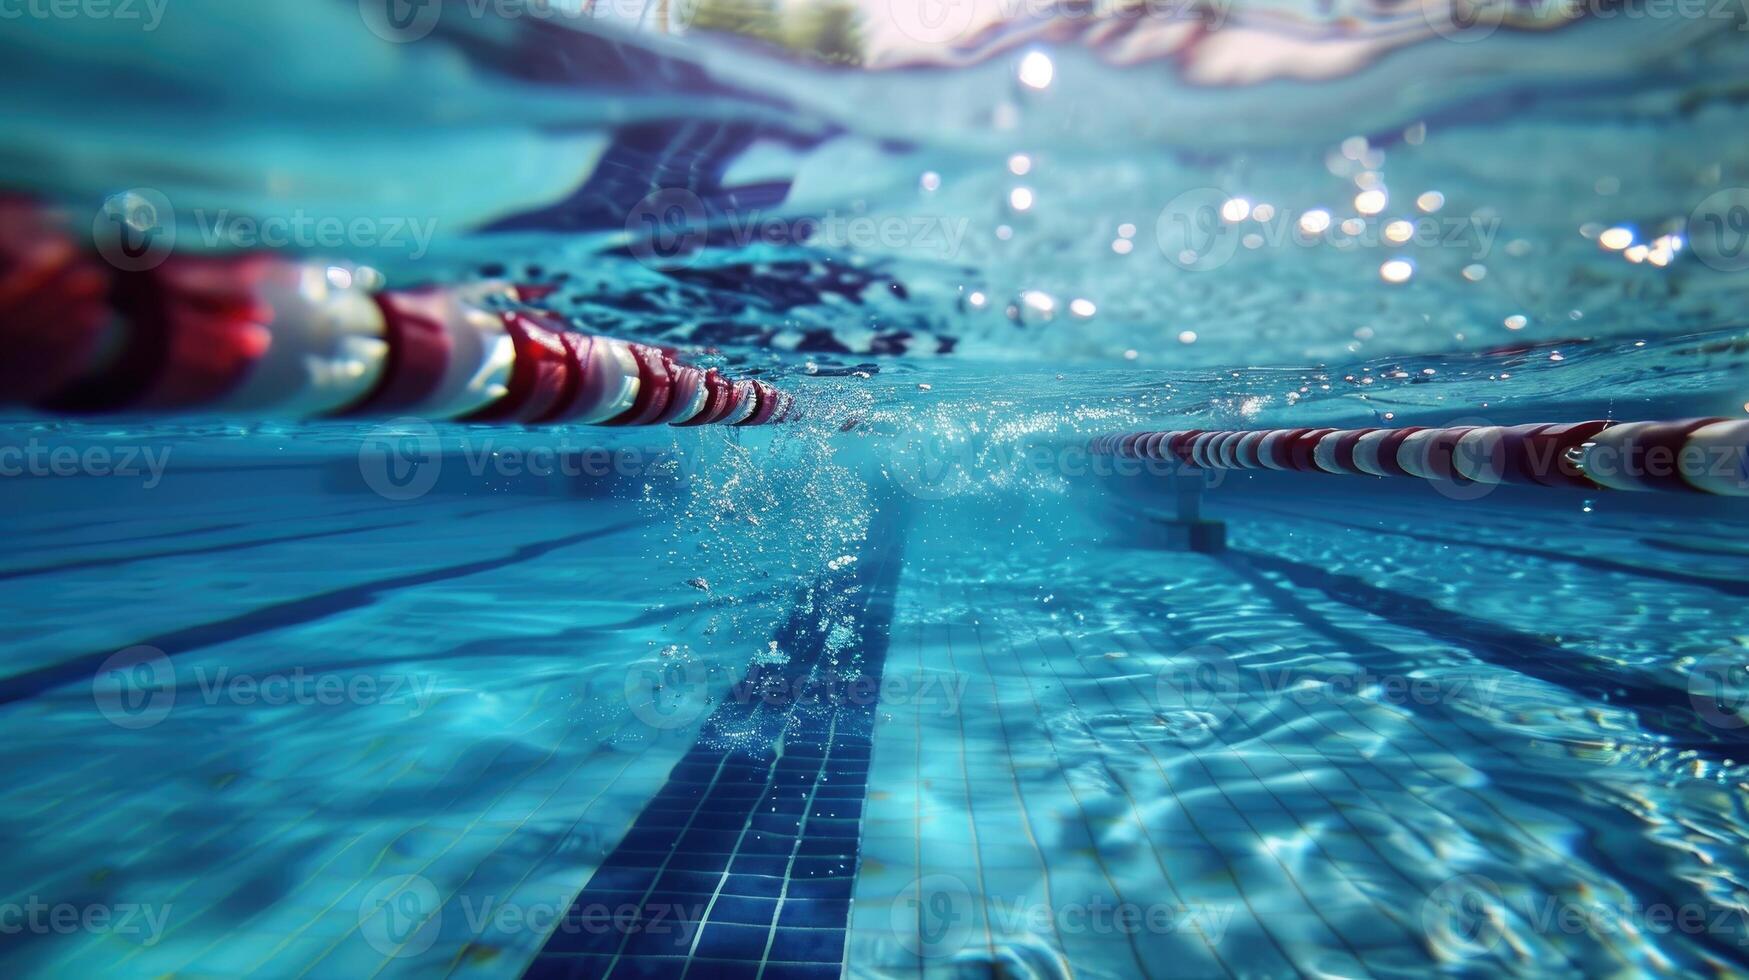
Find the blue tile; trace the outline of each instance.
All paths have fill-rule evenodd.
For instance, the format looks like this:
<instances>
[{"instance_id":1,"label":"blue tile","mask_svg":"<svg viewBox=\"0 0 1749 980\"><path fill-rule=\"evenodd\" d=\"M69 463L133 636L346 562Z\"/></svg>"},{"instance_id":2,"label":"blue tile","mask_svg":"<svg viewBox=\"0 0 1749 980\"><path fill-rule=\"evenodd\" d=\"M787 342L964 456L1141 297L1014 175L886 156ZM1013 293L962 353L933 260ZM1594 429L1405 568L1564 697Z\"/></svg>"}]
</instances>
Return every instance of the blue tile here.
<instances>
[{"instance_id":1,"label":"blue tile","mask_svg":"<svg viewBox=\"0 0 1749 980\"><path fill-rule=\"evenodd\" d=\"M797 839L794 835L777 834L762 832L750 832L745 835L738 850L738 854L763 855L778 855L787 856L795 850Z\"/></svg>"},{"instance_id":2,"label":"blue tile","mask_svg":"<svg viewBox=\"0 0 1749 980\"><path fill-rule=\"evenodd\" d=\"M689 924L668 921L653 927L629 933L621 953L621 957L637 957L686 956L690 954L697 927Z\"/></svg>"},{"instance_id":3,"label":"blue tile","mask_svg":"<svg viewBox=\"0 0 1749 980\"><path fill-rule=\"evenodd\" d=\"M678 840L677 850L686 853L733 853L741 835L740 830L726 830L694 827Z\"/></svg>"},{"instance_id":4,"label":"blue tile","mask_svg":"<svg viewBox=\"0 0 1749 980\"><path fill-rule=\"evenodd\" d=\"M778 920L779 926L797 928L844 928L849 920L850 903L849 899L816 899L789 897L783 901Z\"/></svg>"},{"instance_id":5,"label":"blue tile","mask_svg":"<svg viewBox=\"0 0 1749 980\"><path fill-rule=\"evenodd\" d=\"M686 892L655 890L633 909L641 920L666 921L678 918L698 920L711 900L712 892Z\"/></svg>"},{"instance_id":6,"label":"blue tile","mask_svg":"<svg viewBox=\"0 0 1749 980\"><path fill-rule=\"evenodd\" d=\"M653 893L638 907L638 921L646 926L665 927L667 923L680 922L696 923L702 921L710 903L710 896L690 894Z\"/></svg>"},{"instance_id":7,"label":"blue tile","mask_svg":"<svg viewBox=\"0 0 1749 980\"><path fill-rule=\"evenodd\" d=\"M611 980L679 980L686 972L688 961L682 957L642 957L630 958L622 956L611 973Z\"/></svg>"},{"instance_id":8,"label":"blue tile","mask_svg":"<svg viewBox=\"0 0 1749 980\"><path fill-rule=\"evenodd\" d=\"M860 801L866 794L866 784L859 782L854 783L843 781L821 784L815 792L815 799L853 801Z\"/></svg>"},{"instance_id":9,"label":"blue tile","mask_svg":"<svg viewBox=\"0 0 1749 980\"><path fill-rule=\"evenodd\" d=\"M793 897L810 898L837 898L848 899L851 895L853 883L853 876L804 879L799 878L789 881L788 895Z\"/></svg>"},{"instance_id":10,"label":"blue tile","mask_svg":"<svg viewBox=\"0 0 1749 980\"><path fill-rule=\"evenodd\" d=\"M656 883L656 890L663 892L709 895L714 892L721 875L703 872L668 870L663 873Z\"/></svg>"},{"instance_id":11,"label":"blue tile","mask_svg":"<svg viewBox=\"0 0 1749 980\"><path fill-rule=\"evenodd\" d=\"M713 923L705 925L697 949L697 956L729 959L758 961L765 958L765 950L770 932L770 928Z\"/></svg>"},{"instance_id":12,"label":"blue tile","mask_svg":"<svg viewBox=\"0 0 1749 980\"><path fill-rule=\"evenodd\" d=\"M677 853L670 858L667 866L670 871L721 872L727 869L731 860L731 855L725 852L707 853Z\"/></svg>"},{"instance_id":13,"label":"blue tile","mask_svg":"<svg viewBox=\"0 0 1749 980\"><path fill-rule=\"evenodd\" d=\"M835 857L798 857L792 864L791 875L793 879L817 879L855 876L855 857L847 856Z\"/></svg>"},{"instance_id":14,"label":"blue tile","mask_svg":"<svg viewBox=\"0 0 1749 980\"><path fill-rule=\"evenodd\" d=\"M824 929L797 929L778 927L772 942L769 959L776 961L839 964L843 959L845 936L844 930Z\"/></svg>"},{"instance_id":15,"label":"blue tile","mask_svg":"<svg viewBox=\"0 0 1749 980\"><path fill-rule=\"evenodd\" d=\"M713 787L704 799L704 804L707 808L720 802L759 799L765 792L764 781L756 783L752 782L738 782L720 783Z\"/></svg>"},{"instance_id":16,"label":"blue tile","mask_svg":"<svg viewBox=\"0 0 1749 980\"><path fill-rule=\"evenodd\" d=\"M775 962L769 962L761 975L762 980L839 980L842 970L841 964L782 964Z\"/></svg>"},{"instance_id":17,"label":"blue tile","mask_svg":"<svg viewBox=\"0 0 1749 980\"><path fill-rule=\"evenodd\" d=\"M778 908L778 900L728 895L720 895L710 910L710 921L735 924L766 926L772 923Z\"/></svg>"},{"instance_id":18,"label":"blue tile","mask_svg":"<svg viewBox=\"0 0 1749 980\"><path fill-rule=\"evenodd\" d=\"M692 829L739 831L746 823L752 808L751 800L744 804L733 804L726 806L713 805L711 809L699 812L692 821Z\"/></svg>"},{"instance_id":19,"label":"blue tile","mask_svg":"<svg viewBox=\"0 0 1749 980\"><path fill-rule=\"evenodd\" d=\"M816 798L809 811L810 817L821 817L831 819L860 820L862 813L861 799L855 800L820 799Z\"/></svg>"},{"instance_id":20,"label":"blue tile","mask_svg":"<svg viewBox=\"0 0 1749 980\"><path fill-rule=\"evenodd\" d=\"M801 814L807 810L807 795L791 792L767 795L758 801L757 812L767 812Z\"/></svg>"},{"instance_id":21,"label":"blue tile","mask_svg":"<svg viewBox=\"0 0 1749 980\"><path fill-rule=\"evenodd\" d=\"M785 882L783 878L740 874L730 874L724 881L722 888L723 894L776 898L783 893Z\"/></svg>"},{"instance_id":22,"label":"blue tile","mask_svg":"<svg viewBox=\"0 0 1749 980\"><path fill-rule=\"evenodd\" d=\"M730 873L736 875L758 875L782 877L788 873L789 856L767 855L736 855L730 866Z\"/></svg>"},{"instance_id":23,"label":"blue tile","mask_svg":"<svg viewBox=\"0 0 1749 980\"><path fill-rule=\"evenodd\" d=\"M799 814L765 812L753 814L749 822L753 831L777 835L798 835L802 830L803 817Z\"/></svg>"},{"instance_id":24,"label":"blue tile","mask_svg":"<svg viewBox=\"0 0 1749 980\"><path fill-rule=\"evenodd\" d=\"M681 829L676 827L646 827L638 824L621 839L619 849L629 851L644 851L648 852L665 851L670 850L682 834Z\"/></svg>"},{"instance_id":25,"label":"blue tile","mask_svg":"<svg viewBox=\"0 0 1749 980\"><path fill-rule=\"evenodd\" d=\"M798 854L803 857L854 858L857 848L854 838L848 839L840 837L818 836L807 835L802 838Z\"/></svg>"},{"instance_id":26,"label":"blue tile","mask_svg":"<svg viewBox=\"0 0 1749 980\"><path fill-rule=\"evenodd\" d=\"M842 841L848 850L852 852L857 851L857 842L860 837L860 822L853 819L843 819L821 816L809 817L802 836L812 839L832 838Z\"/></svg>"},{"instance_id":27,"label":"blue tile","mask_svg":"<svg viewBox=\"0 0 1749 980\"><path fill-rule=\"evenodd\" d=\"M694 957L688 977L697 980L755 980L759 977L762 964L756 961L710 960Z\"/></svg>"}]
</instances>

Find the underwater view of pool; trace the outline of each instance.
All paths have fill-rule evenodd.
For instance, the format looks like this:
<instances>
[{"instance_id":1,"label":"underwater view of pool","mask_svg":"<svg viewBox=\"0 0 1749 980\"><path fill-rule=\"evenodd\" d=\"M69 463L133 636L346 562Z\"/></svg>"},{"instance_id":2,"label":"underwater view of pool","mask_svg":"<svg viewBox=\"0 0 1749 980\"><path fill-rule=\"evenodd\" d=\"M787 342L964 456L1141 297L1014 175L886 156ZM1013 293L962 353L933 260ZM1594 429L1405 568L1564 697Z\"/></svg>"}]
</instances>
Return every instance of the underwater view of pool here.
<instances>
[{"instance_id":1,"label":"underwater view of pool","mask_svg":"<svg viewBox=\"0 0 1749 980\"><path fill-rule=\"evenodd\" d=\"M0 972L12 977L607 978L1738 976L1749 968L1749 8L1678 0L783 0L0 0Z\"/></svg>"}]
</instances>

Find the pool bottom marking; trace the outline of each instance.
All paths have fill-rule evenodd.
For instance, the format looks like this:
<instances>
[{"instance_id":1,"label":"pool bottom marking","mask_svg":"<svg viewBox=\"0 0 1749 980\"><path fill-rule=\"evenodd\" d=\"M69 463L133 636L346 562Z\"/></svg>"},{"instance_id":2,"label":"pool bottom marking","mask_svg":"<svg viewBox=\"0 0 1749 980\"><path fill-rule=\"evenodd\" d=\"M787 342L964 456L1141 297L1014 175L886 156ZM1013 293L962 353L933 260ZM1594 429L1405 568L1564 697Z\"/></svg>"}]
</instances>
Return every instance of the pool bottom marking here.
<instances>
[{"instance_id":1,"label":"pool bottom marking","mask_svg":"<svg viewBox=\"0 0 1749 980\"><path fill-rule=\"evenodd\" d=\"M828 571L798 593L791 616L772 638L784 658L758 658L703 724L695 743L582 890L525 973L524 978L587 978L643 976L838 978L842 971L852 891L859 867L861 819L868 778L877 692L887 653L905 534L898 506L877 501L863 552L856 561ZM856 612L848 637L824 610L839 599Z\"/></svg>"}]
</instances>

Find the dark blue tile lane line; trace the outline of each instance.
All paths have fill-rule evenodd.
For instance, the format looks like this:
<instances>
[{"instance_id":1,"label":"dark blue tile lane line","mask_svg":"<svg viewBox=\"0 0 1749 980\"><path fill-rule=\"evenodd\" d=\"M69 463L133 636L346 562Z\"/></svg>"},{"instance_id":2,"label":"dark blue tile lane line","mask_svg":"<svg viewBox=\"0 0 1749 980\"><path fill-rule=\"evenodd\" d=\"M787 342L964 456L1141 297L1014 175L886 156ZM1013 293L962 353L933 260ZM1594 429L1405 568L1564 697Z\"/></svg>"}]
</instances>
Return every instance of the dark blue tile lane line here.
<instances>
[{"instance_id":1,"label":"dark blue tile lane line","mask_svg":"<svg viewBox=\"0 0 1749 980\"><path fill-rule=\"evenodd\" d=\"M87 690L98 669L118 650L135 645L152 647L169 657L221 643L237 641L275 630L317 621L368 605L391 593L506 568L533 561L560 549L641 527L640 522L627 522L519 546L504 555L372 580L305 597L263 606L225 619L182 628L126 644L75 655L68 659L0 678L0 706L41 696L67 685L83 683Z\"/></svg>"},{"instance_id":2,"label":"dark blue tile lane line","mask_svg":"<svg viewBox=\"0 0 1749 980\"><path fill-rule=\"evenodd\" d=\"M1471 652L1481 660L1563 687L1580 697L1634 711L1644 731L1664 737L1667 747L1694 751L1721 762L1741 756L1747 734L1707 724L1697 714L1690 693L1616 670L1608 661L1586 655L1582 647L1569 648L1497 623L1446 609L1426 599L1374 586L1360 579L1264 553L1233 550L1219 558L1224 565L1290 610L1302 624L1313 620L1313 613L1265 575L1272 575L1293 586L1322 593L1327 598L1403 627L1423 632Z\"/></svg>"},{"instance_id":3,"label":"dark blue tile lane line","mask_svg":"<svg viewBox=\"0 0 1749 980\"><path fill-rule=\"evenodd\" d=\"M1512 544L1506 541L1492 542L1439 534L1421 530L1414 531L1349 522L1336 518L1253 504L1235 504L1238 509L1255 511L1298 520L1307 520L1374 534L1406 538L1432 544L1440 544L1529 557L1588 568L1598 572L1621 574L1703 588L1738 597L1749 596L1749 582L1618 561L1604 557L1574 552L1561 552ZM1683 550L1679 545L1665 550Z\"/></svg>"},{"instance_id":4,"label":"dark blue tile lane line","mask_svg":"<svg viewBox=\"0 0 1749 980\"><path fill-rule=\"evenodd\" d=\"M889 506L876 512L864 551L850 568L823 576L799 595L790 617L774 637L787 663L753 665L704 723L696 742L578 896L523 977L528 980L652 977L743 977L761 980L836 980L842 969L872 741L878 686L887 651L903 542L903 520ZM850 639L831 635L839 617L824 615L835 597L856 614Z\"/></svg>"}]
</instances>

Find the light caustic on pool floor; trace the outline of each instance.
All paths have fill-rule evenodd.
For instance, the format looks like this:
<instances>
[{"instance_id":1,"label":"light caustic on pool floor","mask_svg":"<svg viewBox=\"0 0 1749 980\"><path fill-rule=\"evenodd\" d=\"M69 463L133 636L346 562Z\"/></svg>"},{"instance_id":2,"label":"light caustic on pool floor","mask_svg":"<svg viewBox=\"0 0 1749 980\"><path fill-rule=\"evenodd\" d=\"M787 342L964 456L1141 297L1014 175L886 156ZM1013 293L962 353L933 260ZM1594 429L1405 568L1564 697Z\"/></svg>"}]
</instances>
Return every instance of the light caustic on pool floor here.
<instances>
[{"instance_id":1,"label":"light caustic on pool floor","mask_svg":"<svg viewBox=\"0 0 1749 980\"><path fill-rule=\"evenodd\" d=\"M1091 976L1353 975L1410 974L1438 966L1591 974L1604 970L1726 969L1745 921L1714 848L1695 856L1682 831L1740 841L1715 782L1668 782L1678 768L1630 729L1613 752L1600 740L1633 716L1479 657L1458 644L1211 559L1118 549L1042 578L1018 565L1003 573L962 565L950 542L914 543L895 628L877 737L849 959L851 971L950 973L967 958ZM1401 559L1431 572L1447 559L1434 547ZM1707 917L1706 931L1658 925L1673 914ZM1092 574L1096 562L1104 593L1062 587ZM1614 840L1607 860L1584 843L1600 833ZM1644 631L1644 623L1616 623L1613 633Z\"/></svg>"},{"instance_id":2,"label":"light caustic on pool floor","mask_svg":"<svg viewBox=\"0 0 1749 980\"><path fill-rule=\"evenodd\" d=\"M1612 970L1728 971L1739 960L1743 835L1733 816L1735 731L1708 726L1679 669L1735 642L1742 559L1720 554L1703 572L1586 527L1505 515L1491 525L1455 521L1433 539L1389 508L1282 515L1260 502L1232 512L1235 556L1225 561L1109 543L978 554L948 517L913 522L896 584L844 565L858 605L891 599L891 633L874 706L865 797L835 801L796 849L859 815L843 965L852 975L946 973L968 958L1079 976L1403 975L1438 965L1580 975ZM82 530L55 561L28 548L63 533L24 536L4 589L36 622L14 638L24 673L9 709L11 880L26 895L144 905L167 913L152 940L114 933L42 938L6 954L20 970L221 976L255 968L281 974L516 976L554 941L552 923L597 876L699 746L698 733L760 646L708 635L720 596L626 580L616 557L655 541L632 509L597 504L582 525L575 502L432 499L389 507L342 500L281 514L267 529L217 505ZM164 644L175 669L175 707L146 726L118 725L94 704L91 678L63 685L50 664L143 638ZM345 678L412 679L404 694L329 708L245 701L216 677L245 665L252 679L303 670ZM650 714L633 697L638 666L682 646L710 673ZM771 907L770 947L826 937L828 926L787 921L776 900L726 901L705 920ZM774 636L799 607L790 594L740 605L746 635ZM409 520L450 542L442 555L392 548ZM812 946L772 976L837 970ZM793 884L817 856L797 849L773 881ZM1514 520L1514 554L1495 554L1486 543ZM1699 913L1707 929L1661 926L1659 916Z\"/></svg>"}]
</instances>

